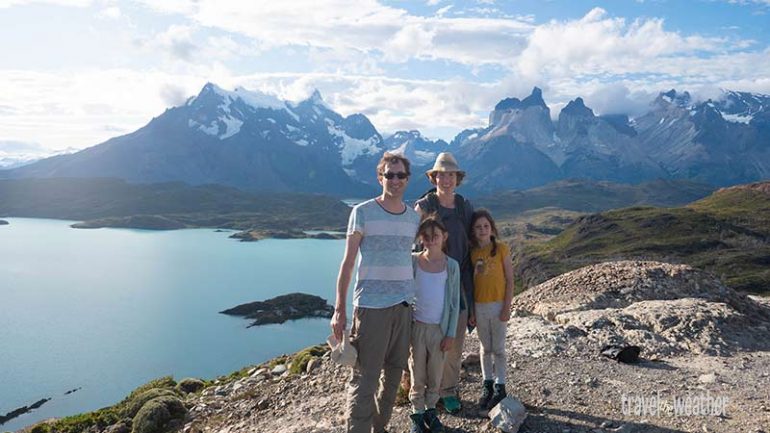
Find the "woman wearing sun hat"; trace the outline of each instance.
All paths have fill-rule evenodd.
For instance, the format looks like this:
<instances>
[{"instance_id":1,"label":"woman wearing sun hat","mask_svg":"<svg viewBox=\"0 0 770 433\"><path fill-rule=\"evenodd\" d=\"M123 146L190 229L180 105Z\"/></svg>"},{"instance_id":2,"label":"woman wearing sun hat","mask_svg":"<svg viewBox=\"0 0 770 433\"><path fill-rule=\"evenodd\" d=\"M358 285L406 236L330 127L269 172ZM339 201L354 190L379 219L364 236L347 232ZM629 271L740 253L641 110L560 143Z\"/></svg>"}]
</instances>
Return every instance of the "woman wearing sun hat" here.
<instances>
[{"instance_id":1,"label":"woman wearing sun hat","mask_svg":"<svg viewBox=\"0 0 770 433\"><path fill-rule=\"evenodd\" d=\"M458 386L464 338L469 323L473 324L473 278L469 247L470 222L474 210L470 202L454 191L465 178L465 172L461 170L454 156L448 152L442 152L437 157L433 167L425 173L436 189L429 192L416 202L415 210L423 217L436 212L449 233L447 244L448 249L447 254L460 264L461 294L461 307L454 344L446 356L440 388L441 402L447 412L455 414L461 410L461 404L458 395Z\"/></svg>"}]
</instances>

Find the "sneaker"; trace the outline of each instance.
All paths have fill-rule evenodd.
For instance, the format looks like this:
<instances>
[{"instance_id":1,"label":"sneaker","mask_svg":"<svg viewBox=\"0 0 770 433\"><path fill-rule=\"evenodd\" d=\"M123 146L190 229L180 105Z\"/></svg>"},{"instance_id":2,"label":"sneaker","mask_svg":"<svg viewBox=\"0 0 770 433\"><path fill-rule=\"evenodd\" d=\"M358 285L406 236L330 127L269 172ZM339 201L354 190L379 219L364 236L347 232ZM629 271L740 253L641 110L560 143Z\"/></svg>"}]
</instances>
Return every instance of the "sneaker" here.
<instances>
[{"instance_id":1,"label":"sneaker","mask_svg":"<svg viewBox=\"0 0 770 433\"><path fill-rule=\"evenodd\" d=\"M415 413L410 415L411 424L410 433L430 433L425 424L424 413Z\"/></svg>"},{"instance_id":2,"label":"sneaker","mask_svg":"<svg viewBox=\"0 0 770 433\"><path fill-rule=\"evenodd\" d=\"M424 421L431 433L444 433L445 431L444 427L437 416L437 412L435 408L425 410L427 411L424 414Z\"/></svg>"},{"instance_id":3,"label":"sneaker","mask_svg":"<svg viewBox=\"0 0 770 433\"><path fill-rule=\"evenodd\" d=\"M491 409L497 405L500 401L504 399L507 395L505 387L505 384L494 384L494 392L492 398L489 403L489 409Z\"/></svg>"},{"instance_id":4,"label":"sneaker","mask_svg":"<svg viewBox=\"0 0 770 433\"><path fill-rule=\"evenodd\" d=\"M479 408L482 410L486 410L489 409L489 404L493 396L493 390L494 380L484 380L483 382L482 391L481 395L478 401Z\"/></svg>"},{"instance_id":5,"label":"sneaker","mask_svg":"<svg viewBox=\"0 0 770 433\"><path fill-rule=\"evenodd\" d=\"M445 410L450 414L454 415L459 413L462 407L460 400L455 396L448 396L440 399Z\"/></svg>"}]
</instances>

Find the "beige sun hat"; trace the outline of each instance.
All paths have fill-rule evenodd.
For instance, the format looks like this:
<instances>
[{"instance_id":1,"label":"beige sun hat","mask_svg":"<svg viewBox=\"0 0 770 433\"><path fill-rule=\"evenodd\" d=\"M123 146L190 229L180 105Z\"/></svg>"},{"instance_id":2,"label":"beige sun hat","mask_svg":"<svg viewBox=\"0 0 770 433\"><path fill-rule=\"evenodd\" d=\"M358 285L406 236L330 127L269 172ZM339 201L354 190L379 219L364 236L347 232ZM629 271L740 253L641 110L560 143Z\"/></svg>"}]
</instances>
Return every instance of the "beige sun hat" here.
<instances>
[{"instance_id":1,"label":"beige sun hat","mask_svg":"<svg viewBox=\"0 0 770 433\"><path fill-rule=\"evenodd\" d=\"M437 157L435 162L433 168L426 171L426 175L430 177L432 173L439 172L455 172L460 173L464 175L466 173L460 169L458 164L456 160L453 155L449 152L441 152Z\"/></svg>"},{"instance_id":2,"label":"beige sun hat","mask_svg":"<svg viewBox=\"0 0 770 433\"><path fill-rule=\"evenodd\" d=\"M357 359L357 351L354 346L351 345L349 339L350 334L348 330L344 330L343 338L341 342L332 333L327 339L327 343L331 350L330 356L333 361L342 365L349 366L354 366Z\"/></svg>"}]
</instances>

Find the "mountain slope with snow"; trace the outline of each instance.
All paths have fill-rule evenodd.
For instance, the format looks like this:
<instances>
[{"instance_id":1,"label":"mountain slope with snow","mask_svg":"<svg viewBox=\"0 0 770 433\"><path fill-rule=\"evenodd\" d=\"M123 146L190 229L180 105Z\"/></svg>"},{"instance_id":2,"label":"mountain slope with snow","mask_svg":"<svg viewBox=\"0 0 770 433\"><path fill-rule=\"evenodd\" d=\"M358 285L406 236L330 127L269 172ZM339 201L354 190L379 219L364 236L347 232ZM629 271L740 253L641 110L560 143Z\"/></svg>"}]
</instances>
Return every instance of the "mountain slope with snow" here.
<instances>
[{"instance_id":1,"label":"mountain slope with snow","mask_svg":"<svg viewBox=\"0 0 770 433\"><path fill-rule=\"evenodd\" d=\"M541 90L537 87L525 98L507 97L492 108L487 127L463 130L450 143L425 138L419 131L399 131L384 139L367 117L359 113L343 117L326 104L318 91L299 103L282 101L272 96L239 88L229 92L209 82L183 105L169 109L137 131L70 155L55 156L11 170L0 170L0 178L37 177L114 177L136 182L183 181L194 185L215 183L255 191L287 191L325 193L343 197L366 197L380 189L373 169L385 149L404 153L413 162L410 196L417 196L429 187L423 172L431 166L438 152L453 151L467 175L461 192L468 195L534 187L560 179L575 178L631 183L657 179L686 179L718 186L750 182L770 178L770 96L725 90L718 99L697 101L687 92L672 90L660 93L644 115L631 119L625 114L596 114L579 96L568 103L553 121Z\"/></svg>"}]
</instances>

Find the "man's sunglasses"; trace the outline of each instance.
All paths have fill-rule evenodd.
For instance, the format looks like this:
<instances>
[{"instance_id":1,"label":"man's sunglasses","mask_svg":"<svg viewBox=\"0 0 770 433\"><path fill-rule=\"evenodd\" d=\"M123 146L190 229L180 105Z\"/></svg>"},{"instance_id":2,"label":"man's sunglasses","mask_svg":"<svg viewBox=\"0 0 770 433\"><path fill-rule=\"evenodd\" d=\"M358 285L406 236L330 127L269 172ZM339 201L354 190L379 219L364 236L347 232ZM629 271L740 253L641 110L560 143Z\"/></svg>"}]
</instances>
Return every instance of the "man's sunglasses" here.
<instances>
[{"instance_id":1,"label":"man's sunglasses","mask_svg":"<svg viewBox=\"0 0 770 433\"><path fill-rule=\"evenodd\" d=\"M396 177L401 180L405 179L409 177L409 174L405 172L385 172L381 174L385 179L391 180Z\"/></svg>"}]
</instances>

